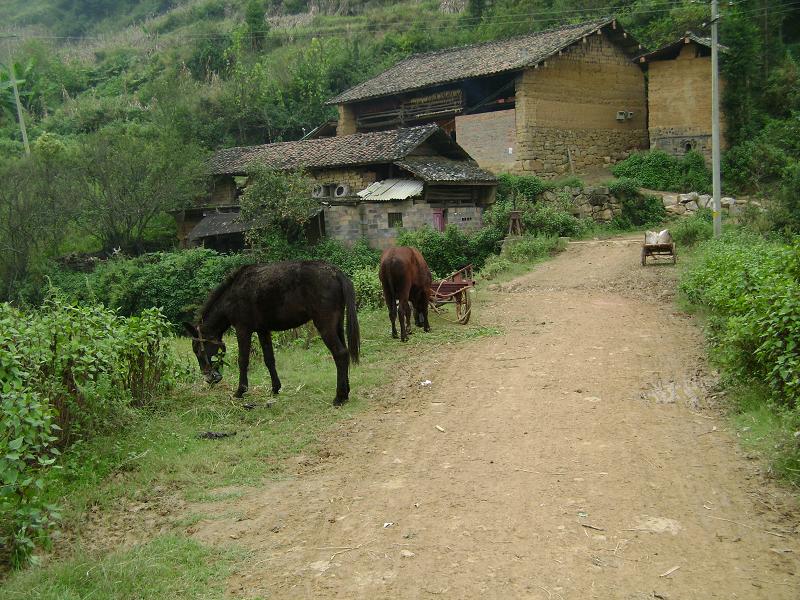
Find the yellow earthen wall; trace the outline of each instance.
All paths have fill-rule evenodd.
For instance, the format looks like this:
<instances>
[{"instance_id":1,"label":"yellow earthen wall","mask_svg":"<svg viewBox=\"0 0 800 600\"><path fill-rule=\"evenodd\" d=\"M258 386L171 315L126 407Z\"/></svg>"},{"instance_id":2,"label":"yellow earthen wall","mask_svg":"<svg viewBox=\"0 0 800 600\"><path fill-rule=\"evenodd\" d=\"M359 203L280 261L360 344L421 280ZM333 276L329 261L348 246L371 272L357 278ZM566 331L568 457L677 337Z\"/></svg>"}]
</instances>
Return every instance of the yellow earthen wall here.
<instances>
[{"instance_id":1,"label":"yellow earthen wall","mask_svg":"<svg viewBox=\"0 0 800 600\"><path fill-rule=\"evenodd\" d=\"M650 144L652 148L657 148L679 155L685 153L687 144L710 157L711 147L711 57L696 57L696 44L690 43L685 45L676 59L651 61L648 66L649 72L648 88L650 119Z\"/></svg>"},{"instance_id":2,"label":"yellow earthen wall","mask_svg":"<svg viewBox=\"0 0 800 600\"><path fill-rule=\"evenodd\" d=\"M354 108L350 105L342 104L338 104L338 118L336 135L339 136L348 135L356 133L356 120Z\"/></svg>"},{"instance_id":3,"label":"yellow earthen wall","mask_svg":"<svg viewBox=\"0 0 800 600\"><path fill-rule=\"evenodd\" d=\"M602 31L564 50L560 56L554 56L537 68L526 69L516 81L516 149L515 171L535 173L544 176L554 176L569 172L571 158L573 170L611 163L626 157L631 151L646 148L648 140L644 73ZM620 122L616 118L618 111L633 112L633 117Z\"/></svg>"}]
</instances>

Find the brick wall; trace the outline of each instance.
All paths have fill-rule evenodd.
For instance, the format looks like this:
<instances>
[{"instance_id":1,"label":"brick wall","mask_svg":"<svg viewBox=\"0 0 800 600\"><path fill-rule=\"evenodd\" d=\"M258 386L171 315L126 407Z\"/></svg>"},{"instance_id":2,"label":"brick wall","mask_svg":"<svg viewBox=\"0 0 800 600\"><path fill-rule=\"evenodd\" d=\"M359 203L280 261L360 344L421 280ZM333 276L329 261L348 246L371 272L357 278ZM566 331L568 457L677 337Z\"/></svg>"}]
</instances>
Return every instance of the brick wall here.
<instances>
[{"instance_id":1,"label":"brick wall","mask_svg":"<svg viewBox=\"0 0 800 600\"><path fill-rule=\"evenodd\" d=\"M349 186L353 195L369 186L376 181L376 172L366 169L328 169L316 171L309 173L312 178L321 184L335 184L339 185L344 184Z\"/></svg>"},{"instance_id":2,"label":"brick wall","mask_svg":"<svg viewBox=\"0 0 800 600\"><path fill-rule=\"evenodd\" d=\"M698 57L696 43L684 44L678 58L670 60L656 60L649 63L648 95L650 127L650 147L661 149L676 155L683 155L690 146L710 158L711 153L711 57Z\"/></svg>"},{"instance_id":3,"label":"brick wall","mask_svg":"<svg viewBox=\"0 0 800 600\"><path fill-rule=\"evenodd\" d=\"M513 169L516 157L514 153L516 144L515 121L515 109L478 114L457 116L455 120L457 143L463 148L484 168L494 171L506 171Z\"/></svg>"},{"instance_id":4,"label":"brick wall","mask_svg":"<svg viewBox=\"0 0 800 600\"><path fill-rule=\"evenodd\" d=\"M608 163L624 158L633 150L648 147L644 74L628 57L602 33L587 36L585 41L572 46L537 68L526 69L516 82L516 158L514 170L549 177L569 172L571 159L573 169L578 170ZM621 121L616 119L618 111L632 112L634 117Z\"/></svg>"}]
</instances>

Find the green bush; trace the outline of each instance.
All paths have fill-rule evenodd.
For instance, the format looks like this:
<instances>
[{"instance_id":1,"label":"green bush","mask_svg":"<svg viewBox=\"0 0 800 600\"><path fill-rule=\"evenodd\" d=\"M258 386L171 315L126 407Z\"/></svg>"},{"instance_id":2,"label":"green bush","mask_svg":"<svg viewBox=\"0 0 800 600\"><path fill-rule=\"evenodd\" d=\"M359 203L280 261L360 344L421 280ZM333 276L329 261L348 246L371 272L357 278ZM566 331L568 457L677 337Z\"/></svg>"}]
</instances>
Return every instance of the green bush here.
<instances>
[{"instance_id":1,"label":"green bush","mask_svg":"<svg viewBox=\"0 0 800 600\"><path fill-rule=\"evenodd\" d=\"M503 252L503 256L514 262L529 262L543 258L551 254L559 248L559 240L557 237L541 235L527 235L516 238L510 238L506 243Z\"/></svg>"},{"instance_id":2,"label":"green bush","mask_svg":"<svg viewBox=\"0 0 800 600\"><path fill-rule=\"evenodd\" d=\"M500 274L510 269L512 265L512 262L506 258L498 255L493 255L488 257L483 267L480 271L480 275L487 280L492 280Z\"/></svg>"},{"instance_id":3,"label":"green bush","mask_svg":"<svg viewBox=\"0 0 800 600\"><path fill-rule=\"evenodd\" d=\"M172 383L174 371L172 357L165 344L169 324L157 309L145 310L140 317L126 319L100 306L76 306L53 295L36 311L23 313L7 304L0 304L0 407L2 411L0 422L0 550L14 565L22 565L37 544L45 543L57 516L55 508L43 501L43 471L54 463L58 453L56 449L99 431L124 426L130 407L146 405L154 396Z\"/></svg>"},{"instance_id":4,"label":"green bush","mask_svg":"<svg viewBox=\"0 0 800 600\"><path fill-rule=\"evenodd\" d=\"M736 231L700 245L699 257L681 281L681 289L690 301L707 308L710 313L710 339L716 350L715 354L726 372L737 378L768 384L774 402L797 409L800 398L800 238L789 245L767 241L753 234Z\"/></svg>"},{"instance_id":5,"label":"green bush","mask_svg":"<svg viewBox=\"0 0 800 600\"><path fill-rule=\"evenodd\" d=\"M371 267L363 267L355 271L351 276L355 290L358 308L366 307L371 308L378 308L382 306L384 302L381 284L378 275L378 268L373 266Z\"/></svg>"},{"instance_id":6,"label":"green bush","mask_svg":"<svg viewBox=\"0 0 800 600\"><path fill-rule=\"evenodd\" d=\"M692 246L700 242L711 239L713 233L712 212L708 209L700 209L690 216L679 219L675 224L670 227L670 231L675 242L683 246Z\"/></svg>"},{"instance_id":7,"label":"green bush","mask_svg":"<svg viewBox=\"0 0 800 600\"><path fill-rule=\"evenodd\" d=\"M653 150L646 152L636 153L615 165L612 170L615 177L628 178L637 181L639 186L659 190L685 192L694 191L705 193L709 192L711 187L711 174L705 163L703 156L695 151L688 152L682 157L676 157L659 150Z\"/></svg>"},{"instance_id":8,"label":"green bush","mask_svg":"<svg viewBox=\"0 0 800 600\"><path fill-rule=\"evenodd\" d=\"M553 203L541 201L523 211L522 218L526 233L533 235L548 237L578 237L584 232L584 225L582 221L568 212L565 206L559 203Z\"/></svg>"},{"instance_id":9,"label":"green bush","mask_svg":"<svg viewBox=\"0 0 800 600\"><path fill-rule=\"evenodd\" d=\"M402 231L398 237L397 246L415 246L425 258L432 272L438 276L445 276L469 264L473 265L476 269L480 269L490 255L499 252L499 244L503 237L504 233L494 228L488 227L471 234L465 233L453 225L448 225L444 232L438 232L429 227L424 227L415 231Z\"/></svg>"},{"instance_id":10,"label":"green bush","mask_svg":"<svg viewBox=\"0 0 800 600\"><path fill-rule=\"evenodd\" d=\"M641 194L639 181L625 177L608 183L609 190L621 203L621 215L615 217L613 221L614 226L619 229L629 229L635 226L655 225L663 222L666 218L666 210L661 199L655 196Z\"/></svg>"}]
</instances>

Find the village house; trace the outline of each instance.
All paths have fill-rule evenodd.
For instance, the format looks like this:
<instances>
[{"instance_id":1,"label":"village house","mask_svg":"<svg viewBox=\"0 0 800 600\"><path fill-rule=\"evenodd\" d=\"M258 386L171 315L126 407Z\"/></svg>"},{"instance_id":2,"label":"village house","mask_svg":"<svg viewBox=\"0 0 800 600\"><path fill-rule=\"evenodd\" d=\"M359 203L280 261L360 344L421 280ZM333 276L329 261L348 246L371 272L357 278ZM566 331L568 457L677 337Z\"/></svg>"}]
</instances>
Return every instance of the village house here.
<instances>
[{"instance_id":1,"label":"village house","mask_svg":"<svg viewBox=\"0 0 800 600\"><path fill-rule=\"evenodd\" d=\"M413 230L427 225L442 231L448 223L468 231L479 228L483 209L494 201L497 182L493 175L478 167L468 154L444 131L435 124L414 127L220 150L210 159L210 173L213 181L210 193L191 207L176 214L180 246L203 245L221 250L234 250L244 246L244 232L255 224L242 222L239 218L239 197L246 185L251 165L258 164L281 170L302 169L315 181L311 195L320 200L320 210L308 225L307 234L311 240L325 235L348 243L364 238L374 247L383 248L392 245L400 228Z\"/></svg>"},{"instance_id":2,"label":"village house","mask_svg":"<svg viewBox=\"0 0 800 600\"><path fill-rule=\"evenodd\" d=\"M673 43L641 56L637 60L648 72L649 138L651 149L659 149L679 157L691 150L696 150L711 160L711 41L688 32L685 36ZM721 119L721 128L724 132L724 120Z\"/></svg>"},{"instance_id":3,"label":"village house","mask_svg":"<svg viewBox=\"0 0 800 600\"><path fill-rule=\"evenodd\" d=\"M371 79L352 87L327 102L338 107L337 135L341 136L424 123L437 123L484 168L497 172L527 173L552 177L606 165L628 156L633 151L648 148L647 107L644 72L635 61L643 48L613 19L608 18L492 42L444 50L412 56Z\"/></svg>"}]
</instances>

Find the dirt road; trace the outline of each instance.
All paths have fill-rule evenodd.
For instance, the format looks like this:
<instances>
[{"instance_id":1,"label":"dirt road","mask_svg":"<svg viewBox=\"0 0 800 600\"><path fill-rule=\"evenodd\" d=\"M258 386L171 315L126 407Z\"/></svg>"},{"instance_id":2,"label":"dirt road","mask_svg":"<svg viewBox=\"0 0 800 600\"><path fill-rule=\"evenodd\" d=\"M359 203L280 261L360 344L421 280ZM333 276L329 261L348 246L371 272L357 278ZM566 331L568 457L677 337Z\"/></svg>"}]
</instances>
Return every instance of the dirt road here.
<instances>
[{"instance_id":1,"label":"dirt road","mask_svg":"<svg viewBox=\"0 0 800 600\"><path fill-rule=\"evenodd\" d=\"M298 475L219 506L219 515L191 527L194 537L209 544L238 543L252 550L252 558L229 582L234 597L295 598L519 598L558 599L732 598L797 599L800 595L798 530L791 497L758 476L758 465L741 451L725 419L709 405L713 378L703 361L703 342L695 323L673 306L675 270L671 267L639 268L637 240L572 244L563 254L524 277L481 294L481 322L500 325L506 332L402 365L403 381L370 412L342 425L327 438L327 458L298 466Z\"/></svg>"}]
</instances>

